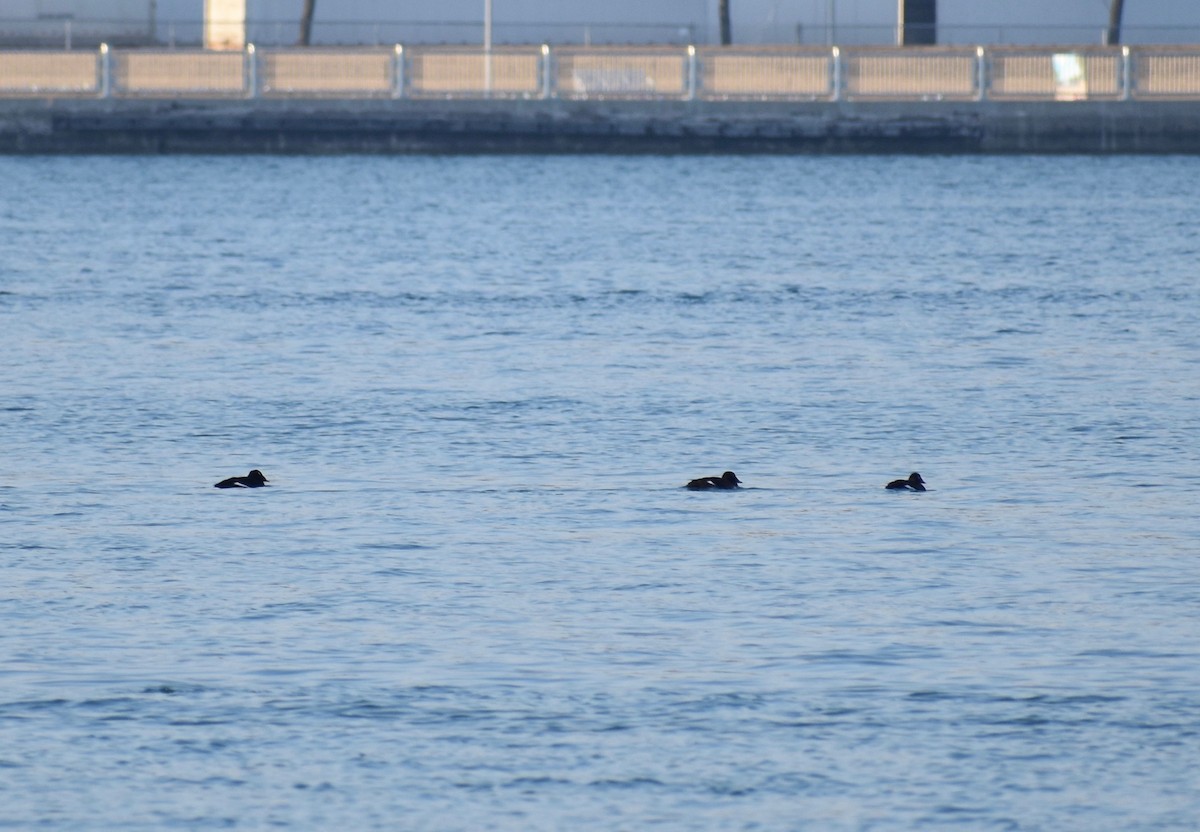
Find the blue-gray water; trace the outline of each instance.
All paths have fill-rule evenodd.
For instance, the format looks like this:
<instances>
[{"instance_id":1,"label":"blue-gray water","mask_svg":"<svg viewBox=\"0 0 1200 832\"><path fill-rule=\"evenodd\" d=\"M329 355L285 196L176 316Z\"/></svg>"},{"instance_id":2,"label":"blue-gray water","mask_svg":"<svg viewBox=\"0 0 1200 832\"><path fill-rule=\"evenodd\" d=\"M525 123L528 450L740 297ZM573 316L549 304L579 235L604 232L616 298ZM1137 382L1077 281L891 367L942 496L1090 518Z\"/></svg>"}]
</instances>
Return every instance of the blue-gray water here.
<instances>
[{"instance_id":1,"label":"blue-gray water","mask_svg":"<svg viewBox=\"0 0 1200 832\"><path fill-rule=\"evenodd\" d=\"M20 829L825 830L1195 830L1200 813L1200 158L867 158L0 158L0 826ZM739 492L690 493L681 484L731 468L747 484ZM260 467L272 487L219 492L213 482ZM887 493L881 485L916 469L932 486L926 494Z\"/></svg>"}]
</instances>

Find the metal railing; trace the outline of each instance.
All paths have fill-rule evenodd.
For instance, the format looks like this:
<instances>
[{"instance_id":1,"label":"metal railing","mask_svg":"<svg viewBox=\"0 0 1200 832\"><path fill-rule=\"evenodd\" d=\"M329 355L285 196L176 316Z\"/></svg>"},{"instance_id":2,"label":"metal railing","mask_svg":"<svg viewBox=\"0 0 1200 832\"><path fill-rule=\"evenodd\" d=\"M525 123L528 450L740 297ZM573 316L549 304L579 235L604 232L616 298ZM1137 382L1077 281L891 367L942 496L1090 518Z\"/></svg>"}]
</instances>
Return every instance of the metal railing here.
<instances>
[{"instance_id":1,"label":"metal railing","mask_svg":"<svg viewBox=\"0 0 1200 832\"><path fill-rule=\"evenodd\" d=\"M249 76L246 65L253 60L253 53L226 52L134 51L102 51L102 72L107 69L108 79L101 78L101 86L107 86L113 96L136 97L226 97L243 95L247 88Z\"/></svg>"},{"instance_id":2,"label":"metal railing","mask_svg":"<svg viewBox=\"0 0 1200 832\"><path fill-rule=\"evenodd\" d=\"M1059 100L1200 99L1200 47L772 47L636 47L611 48L528 46L491 49L448 47L349 49L247 49L243 51L166 50L113 50L104 45L97 51L0 51L0 97L227 98L280 97L315 98L506 98L736 100Z\"/></svg>"},{"instance_id":3,"label":"metal railing","mask_svg":"<svg viewBox=\"0 0 1200 832\"><path fill-rule=\"evenodd\" d=\"M1160 50L1142 55L1138 55L1130 70L1125 73L1125 80L1139 98L1195 98L1200 87L1200 49L1179 49L1175 50Z\"/></svg>"},{"instance_id":4,"label":"metal railing","mask_svg":"<svg viewBox=\"0 0 1200 832\"><path fill-rule=\"evenodd\" d=\"M694 59L694 51L666 50L658 51L630 48L601 48L563 47L555 52L552 76L554 80L553 94L559 97L576 99L599 98L685 98L689 91L688 58Z\"/></svg>"},{"instance_id":5,"label":"metal railing","mask_svg":"<svg viewBox=\"0 0 1200 832\"><path fill-rule=\"evenodd\" d=\"M394 53L390 50L352 51L339 50L267 51L259 53L258 62L259 94L266 96L293 97L391 97L396 86Z\"/></svg>"},{"instance_id":6,"label":"metal railing","mask_svg":"<svg viewBox=\"0 0 1200 832\"><path fill-rule=\"evenodd\" d=\"M699 88L706 97L797 100L829 99L834 97L837 59L830 48L805 48L750 52L717 48L700 49L698 70Z\"/></svg>"},{"instance_id":7,"label":"metal railing","mask_svg":"<svg viewBox=\"0 0 1200 832\"><path fill-rule=\"evenodd\" d=\"M15 7L62 7L59 15L45 8L35 18L0 3L0 48L93 48L103 42L127 48L195 48L204 43L203 3L191 2L192 15L165 15L151 2L148 17L123 19L84 17L66 10L77 4L26 0ZM718 32L700 3L693 13L656 22L604 21L615 14L599 5L587 13L587 20L571 19L569 10L555 7L542 20L494 20L493 43L511 45L547 41L561 45L640 44L708 45L715 42ZM886 15L873 24L838 19L835 3L775 3L770 23L740 19L734 23L734 40L744 46L794 45L887 46L902 42L898 25ZM397 42L418 45L479 45L485 40L481 18L439 19L357 17L346 7L338 19L321 16L312 24L312 45L323 47L387 47ZM1002 20L936 25L936 43L943 45L1037 45L1049 43L1105 44L1107 31L1106 1L1096 0L1091 11L1075 9L1076 23L1045 24L1011 17L1004 4L981 4ZM254 43L261 49L294 46L299 36L299 16L263 16L252 14L244 20L212 22L238 28L241 40ZM1129 45L1200 43L1200 28L1194 15L1180 14L1181 22L1171 25L1141 25L1128 22L1121 27L1122 42ZM398 15L410 12L409 4L393 4ZM249 7L275 5L250 3Z\"/></svg>"},{"instance_id":8,"label":"metal railing","mask_svg":"<svg viewBox=\"0 0 1200 832\"><path fill-rule=\"evenodd\" d=\"M909 48L846 52L844 96L853 99L896 99L939 100L948 99L971 100L981 97L980 74L980 54L978 49L931 48L916 50Z\"/></svg>"},{"instance_id":9,"label":"metal railing","mask_svg":"<svg viewBox=\"0 0 1200 832\"><path fill-rule=\"evenodd\" d=\"M543 53L540 47L496 48L488 52L478 48L435 48L413 51L405 62L403 50L397 51L397 59L404 62L402 77L408 80L399 92L400 96L429 97L540 97L544 79L542 68Z\"/></svg>"}]
</instances>

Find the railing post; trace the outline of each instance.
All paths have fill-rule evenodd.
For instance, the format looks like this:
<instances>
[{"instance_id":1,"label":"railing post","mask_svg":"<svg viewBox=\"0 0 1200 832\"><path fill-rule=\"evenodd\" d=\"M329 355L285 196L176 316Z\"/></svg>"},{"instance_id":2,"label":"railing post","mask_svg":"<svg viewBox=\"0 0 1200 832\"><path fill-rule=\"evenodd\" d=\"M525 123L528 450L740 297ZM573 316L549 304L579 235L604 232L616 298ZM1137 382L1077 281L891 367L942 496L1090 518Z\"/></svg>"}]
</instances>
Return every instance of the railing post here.
<instances>
[{"instance_id":1,"label":"railing post","mask_svg":"<svg viewBox=\"0 0 1200 832\"><path fill-rule=\"evenodd\" d=\"M403 46L397 43L394 47L392 74L392 98L397 99L404 97L405 75L405 69L404 65L405 59Z\"/></svg>"},{"instance_id":2,"label":"railing post","mask_svg":"<svg viewBox=\"0 0 1200 832\"><path fill-rule=\"evenodd\" d=\"M246 98L255 98L258 94L258 79L256 50L254 44L249 43L246 45L245 56L246 94Z\"/></svg>"},{"instance_id":3,"label":"railing post","mask_svg":"<svg viewBox=\"0 0 1200 832\"><path fill-rule=\"evenodd\" d=\"M688 76L687 87L687 100L694 101L696 97L697 89L697 62L696 49L694 45L689 44L687 48L687 60Z\"/></svg>"},{"instance_id":4,"label":"railing post","mask_svg":"<svg viewBox=\"0 0 1200 832\"><path fill-rule=\"evenodd\" d=\"M110 50L107 43L101 43L99 50L99 70L100 74L99 83L99 96L102 98L110 98L112 87L111 59Z\"/></svg>"},{"instance_id":5,"label":"railing post","mask_svg":"<svg viewBox=\"0 0 1200 832\"><path fill-rule=\"evenodd\" d=\"M842 72L842 68L840 50L836 45L831 48L832 60L832 95L831 100L835 102L841 100Z\"/></svg>"},{"instance_id":6,"label":"railing post","mask_svg":"<svg viewBox=\"0 0 1200 832\"><path fill-rule=\"evenodd\" d=\"M978 87L977 96L977 101L982 101L986 100L987 71L986 64L987 58L984 47L981 45L976 48L977 66L977 83Z\"/></svg>"},{"instance_id":7,"label":"railing post","mask_svg":"<svg viewBox=\"0 0 1200 832\"><path fill-rule=\"evenodd\" d=\"M1122 82L1122 89L1121 100L1126 101L1130 99L1132 90L1131 63L1130 49L1128 45L1122 45L1122 60L1121 64Z\"/></svg>"},{"instance_id":8,"label":"railing post","mask_svg":"<svg viewBox=\"0 0 1200 832\"><path fill-rule=\"evenodd\" d=\"M484 36L483 40L485 67L484 65L485 75L484 83L486 96L490 98L492 94L493 79L492 74L493 20L493 0L484 0Z\"/></svg>"},{"instance_id":9,"label":"railing post","mask_svg":"<svg viewBox=\"0 0 1200 832\"><path fill-rule=\"evenodd\" d=\"M541 45L542 63L542 83L541 98L546 99L553 97L554 93L552 82L553 77L552 66L552 58L550 46L546 44Z\"/></svg>"}]
</instances>

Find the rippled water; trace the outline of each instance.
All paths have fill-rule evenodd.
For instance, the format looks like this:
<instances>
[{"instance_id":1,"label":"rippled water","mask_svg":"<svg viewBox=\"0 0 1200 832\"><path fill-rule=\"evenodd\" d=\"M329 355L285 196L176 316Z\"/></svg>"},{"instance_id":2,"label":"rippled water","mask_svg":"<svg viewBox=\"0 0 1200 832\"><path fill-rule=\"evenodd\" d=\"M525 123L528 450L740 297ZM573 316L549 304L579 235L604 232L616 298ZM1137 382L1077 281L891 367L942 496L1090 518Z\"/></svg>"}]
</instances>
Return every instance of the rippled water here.
<instances>
[{"instance_id":1,"label":"rippled water","mask_svg":"<svg viewBox=\"0 0 1200 832\"><path fill-rule=\"evenodd\" d=\"M1200 812L1200 234L1200 158L0 158L0 697L0 827L51 829L993 829L1066 830L1195 829ZM681 484L731 468L747 485L737 492L690 493ZM271 488L219 492L212 482L261 467ZM926 494L886 493L882 483L918 469L932 487Z\"/></svg>"}]
</instances>

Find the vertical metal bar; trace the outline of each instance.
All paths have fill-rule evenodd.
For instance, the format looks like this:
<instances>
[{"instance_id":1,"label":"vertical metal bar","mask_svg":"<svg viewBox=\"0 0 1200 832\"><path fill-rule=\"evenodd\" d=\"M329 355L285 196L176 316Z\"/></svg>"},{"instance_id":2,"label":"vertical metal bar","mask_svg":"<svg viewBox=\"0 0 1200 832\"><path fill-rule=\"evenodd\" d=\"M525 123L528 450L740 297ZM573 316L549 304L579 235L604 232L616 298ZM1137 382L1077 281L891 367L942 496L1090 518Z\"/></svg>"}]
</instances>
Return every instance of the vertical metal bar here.
<instances>
[{"instance_id":1,"label":"vertical metal bar","mask_svg":"<svg viewBox=\"0 0 1200 832\"><path fill-rule=\"evenodd\" d=\"M842 74L842 67L840 51L839 47L833 46L831 50L832 58L832 91L831 100L835 102L841 100Z\"/></svg>"},{"instance_id":2,"label":"vertical metal bar","mask_svg":"<svg viewBox=\"0 0 1200 832\"><path fill-rule=\"evenodd\" d=\"M394 47L392 74L392 97L398 99L404 97L405 75L405 59L403 46L397 43Z\"/></svg>"},{"instance_id":3,"label":"vertical metal bar","mask_svg":"<svg viewBox=\"0 0 1200 832\"><path fill-rule=\"evenodd\" d=\"M492 0L485 0L484 17L484 58L485 62L484 73L484 84L486 96L490 97L492 92Z\"/></svg>"},{"instance_id":4,"label":"vertical metal bar","mask_svg":"<svg viewBox=\"0 0 1200 832\"><path fill-rule=\"evenodd\" d=\"M1126 101L1130 99L1132 90L1131 61L1130 49L1128 45L1122 45L1122 60L1121 64L1122 82L1122 89L1121 100Z\"/></svg>"},{"instance_id":5,"label":"vertical metal bar","mask_svg":"<svg viewBox=\"0 0 1200 832\"><path fill-rule=\"evenodd\" d=\"M550 46L544 43L541 48L542 60L542 98L546 99L554 97L552 63L552 58Z\"/></svg>"},{"instance_id":6,"label":"vertical metal bar","mask_svg":"<svg viewBox=\"0 0 1200 832\"><path fill-rule=\"evenodd\" d=\"M490 53L492 46L492 27L493 23L492 18L492 0L484 0L484 46L485 52Z\"/></svg>"},{"instance_id":7,"label":"vertical metal bar","mask_svg":"<svg viewBox=\"0 0 1200 832\"><path fill-rule=\"evenodd\" d=\"M100 44L99 57L100 78L99 87L99 94L101 98L110 98L112 89L111 74L111 57L109 47L107 43Z\"/></svg>"},{"instance_id":8,"label":"vertical metal bar","mask_svg":"<svg viewBox=\"0 0 1200 832\"><path fill-rule=\"evenodd\" d=\"M978 46L976 51L977 67L977 101L984 101L986 98L987 73L986 66L987 57L983 46Z\"/></svg>"},{"instance_id":9,"label":"vertical metal bar","mask_svg":"<svg viewBox=\"0 0 1200 832\"><path fill-rule=\"evenodd\" d=\"M688 71L687 94L687 100L691 101L695 100L697 91L697 64L696 49L694 45L689 44L687 48L687 65Z\"/></svg>"},{"instance_id":10,"label":"vertical metal bar","mask_svg":"<svg viewBox=\"0 0 1200 832\"><path fill-rule=\"evenodd\" d=\"M246 89L246 98L255 98L258 94L258 79L256 49L253 43L246 44L245 59Z\"/></svg>"}]
</instances>

